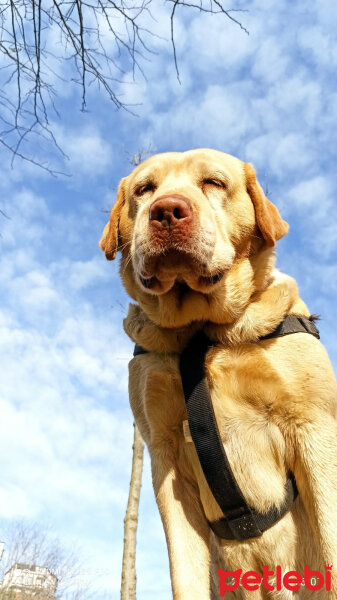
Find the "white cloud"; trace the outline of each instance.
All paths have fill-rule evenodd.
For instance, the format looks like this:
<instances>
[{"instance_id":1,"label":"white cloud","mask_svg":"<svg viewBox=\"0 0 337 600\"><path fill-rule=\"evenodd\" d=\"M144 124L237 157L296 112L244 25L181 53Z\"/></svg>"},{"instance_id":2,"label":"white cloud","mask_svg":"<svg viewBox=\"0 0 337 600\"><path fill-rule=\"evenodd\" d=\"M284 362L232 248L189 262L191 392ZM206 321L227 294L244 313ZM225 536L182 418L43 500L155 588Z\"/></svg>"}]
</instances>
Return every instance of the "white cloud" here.
<instances>
[{"instance_id":1,"label":"white cloud","mask_svg":"<svg viewBox=\"0 0 337 600\"><path fill-rule=\"evenodd\" d=\"M311 57L319 67L326 66L330 69L333 69L337 63L337 45L335 37L324 32L320 26L313 26L305 29L301 28L299 35L299 43L303 50L310 53Z\"/></svg>"},{"instance_id":2,"label":"white cloud","mask_svg":"<svg viewBox=\"0 0 337 600\"><path fill-rule=\"evenodd\" d=\"M64 152L68 155L70 160L69 167L74 177L83 176L95 178L105 172L111 166L113 158L113 153L111 145L101 134L96 128L87 126L80 129L72 129L68 127L67 130L59 126L55 126L55 130L58 142Z\"/></svg>"},{"instance_id":3,"label":"white cloud","mask_svg":"<svg viewBox=\"0 0 337 600\"><path fill-rule=\"evenodd\" d=\"M280 138L278 142L270 156L270 166L274 174L291 176L309 167L312 163L315 157L315 153L310 146L308 138L300 132L298 133L289 133Z\"/></svg>"},{"instance_id":4,"label":"white cloud","mask_svg":"<svg viewBox=\"0 0 337 600\"><path fill-rule=\"evenodd\" d=\"M25 191L14 195L8 200L13 219L4 223L0 276L3 295L0 313L0 358L2 369L0 407L0 469L2 476L0 507L6 519L25 518L50 522L50 514L58 532L66 541L75 535L85 546L90 543L85 534L94 513L97 530L106 531L106 522L117 527L123 520L129 475L132 435L132 419L127 399L127 363L132 353L132 345L123 334L120 313L116 316L104 304L95 311L82 291L95 285L96 292L112 278L102 255L100 264L97 256L84 260L71 260L52 252L52 259L48 259L54 240L48 235L51 219L55 225L54 215L41 198ZM70 229L80 222L84 236L87 206L67 217ZM70 534L62 524L65 520L83 524L81 528L73 526ZM67 229L57 239L67 245ZM103 557L96 555L92 565L99 564Z\"/></svg>"},{"instance_id":5,"label":"white cloud","mask_svg":"<svg viewBox=\"0 0 337 600\"><path fill-rule=\"evenodd\" d=\"M336 364L336 341L333 335L336 285L335 129L337 97L333 67L336 61L334 26L337 7L329 0L303 7L301 3L276 4L271 11L269 0L259 0L250 4L239 3L250 11L239 16L251 32L248 36L224 17L205 17L187 9L177 12L176 41L182 85L177 82L169 37L168 8L155 4L156 25L149 17L146 21L163 39L153 40L158 53L143 63L148 81L117 85L125 101L144 103L134 111L141 117L137 119L125 112L116 112L90 89L92 113L73 120L73 96L66 105L70 127L58 126L56 134L71 159L72 180L49 184L28 165L9 174L2 166L1 180L10 221L1 221L1 258L0 281L4 292L0 322L0 356L4 374L0 444L11 450L12 466L0 451L3 487L0 503L11 507L7 516L26 515L54 519L67 540L70 534L78 536L92 552L93 570L98 562L112 573L103 577L101 584L117 595L122 547L122 524L128 484L132 429L127 397L127 362L133 350L121 330L122 315L109 308L123 297L115 264L105 263L96 246L106 217L97 213L109 191L129 166L121 148L136 152L150 145L159 151L186 149L202 146L216 147L255 163L262 184L268 183L272 199L290 223L290 233L280 245L279 266L298 278L300 290L311 310L325 316L319 328ZM138 557L138 599L170 598L167 558L161 524L155 508L147 462L142 492ZM41 190L39 194L19 187L22 180ZM127 72L123 80L130 83L133 74Z\"/></svg>"},{"instance_id":6,"label":"white cloud","mask_svg":"<svg viewBox=\"0 0 337 600\"><path fill-rule=\"evenodd\" d=\"M269 85L277 82L286 75L289 68L290 57L289 55L282 46L282 42L278 39L267 36L265 39L260 41L260 44L254 57L254 62L252 70L252 75L264 83L264 85Z\"/></svg>"},{"instance_id":7,"label":"white cloud","mask_svg":"<svg viewBox=\"0 0 337 600\"><path fill-rule=\"evenodd\" d=\"M61 276L67 281L69 286L74 290L79 291L84 289L89 286L94 285L99 281L108 281L109 274L106 263L103 261L101 256L85 261L67 261L65 260L57 262L51 265L51 270L55 276Z\"/></svg>"},{"instance_id":8,"label":"white cloud","mask_svg":"<svg viewBox=\"0 0 337 600\"><path fill-rule=\"evenodd\" d=\"M331 205L331 184L328 178L327 178L322 175L302 181L292 188L289 193L289 197L293 200L293 206L299 210L310 210L310 214L314 214L314 218L321 217L325 217L327 209L329 209Z\"/></svg>"},{"instance_id":9,"label":"white cloud","mask_svg":"<svg viewBox=\"0 0 337 600\"><path fill-rule=\"evenodd\" d=\"M299 227L302 231L304 241L314 249L320 261L334 256L337 248L337 230L335 226L335 222L334 215L336 208L333 198L334 194L332 182L329 177L318 175L317 176L303 180L291 188L287 193L287 198L283 200L284 215L296 216L299 220Z\"/></svg>"}]
</instances>

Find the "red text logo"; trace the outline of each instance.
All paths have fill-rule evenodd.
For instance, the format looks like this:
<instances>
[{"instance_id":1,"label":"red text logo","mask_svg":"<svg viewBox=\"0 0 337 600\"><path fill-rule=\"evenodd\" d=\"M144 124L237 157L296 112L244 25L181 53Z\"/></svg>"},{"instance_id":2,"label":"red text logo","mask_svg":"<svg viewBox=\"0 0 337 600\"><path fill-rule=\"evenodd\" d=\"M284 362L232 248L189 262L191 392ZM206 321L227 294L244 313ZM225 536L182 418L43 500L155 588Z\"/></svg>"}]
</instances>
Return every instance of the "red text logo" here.
<instances>
[{"instance_id":1,"label":"red text logo","mask_svg":"<svg viewBox=\"0 0 337 600\"><path fill-rule=\"evenodd\" d=\"M305 586L308 590L317 591L323 588L330 592L331 588L331 575L332 565L325 565L325 574L311 570L307 564L304 568L304 572L303 577L298 571L290 571L283 573L280 566L276 566L275 571L271 570L266 566L263 567L262 575L255 571L248 571L242 574L242 568L235 571L226 571L218 569L220 580L220 596L224 598L226 591L236 590L241 585L246 591L253 591L262 586L267 590L271 591L275 590L279 591L283 588L293 591L299 590L301 586Z\"/></svg>"}]
</instances>

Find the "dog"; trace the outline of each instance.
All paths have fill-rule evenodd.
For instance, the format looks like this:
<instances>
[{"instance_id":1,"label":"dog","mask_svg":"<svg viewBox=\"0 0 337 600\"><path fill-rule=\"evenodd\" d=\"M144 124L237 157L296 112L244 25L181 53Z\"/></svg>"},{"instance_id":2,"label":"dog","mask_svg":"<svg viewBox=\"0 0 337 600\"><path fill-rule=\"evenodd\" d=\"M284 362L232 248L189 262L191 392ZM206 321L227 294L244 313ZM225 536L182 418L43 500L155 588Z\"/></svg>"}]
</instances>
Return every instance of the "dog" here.
<instances>
[{"instance_id":1,"label":"dog","mask_svg":"<svg viewBox=\"0 0 337 600\"><path fill-rule=\"evenodd\" d=\"M166 536L174 600L203 600L219 598L221 592L226 598L259 600L269 598L288 599L293 597L293 589L301 600L313 598L306 579L293 588L288 581L300 581L294 574L277 583L278 570L327 576L317 598L337 599L337 522L336 381L325 349L314 336L303 333L261 340L278 326L287 315L310 317L309 309L300 298L295 280L275 270L275 243L288 232L288 225L281 217L275 205L266 198L251 165L225 153L206 148L179 153L163 153L149 158L120 182L116 200L99 244L107 259L112 260L121 252L120 273L126 291L134 301L124 322L125 332L146 351L132 359L129 366L130 401L135 420L149 450L154 490ZM214 342L206 356L205 369L215 416L223 445L236 480L250 506L263 513L283 503L287 473L293 472L299 494L288 512L261 535L241 541L217 538L209 524L224 516L206 480L193 442L184 429L187 417L179 365L180 354L194 334L201 330ZM243 575L248 572L259 573L259 580L251 579L251 587L243 585ZM269 583L262 582L263 568L271 570ZM231 573L232 582L220 578Z\"/></svg>"}]
</instances>

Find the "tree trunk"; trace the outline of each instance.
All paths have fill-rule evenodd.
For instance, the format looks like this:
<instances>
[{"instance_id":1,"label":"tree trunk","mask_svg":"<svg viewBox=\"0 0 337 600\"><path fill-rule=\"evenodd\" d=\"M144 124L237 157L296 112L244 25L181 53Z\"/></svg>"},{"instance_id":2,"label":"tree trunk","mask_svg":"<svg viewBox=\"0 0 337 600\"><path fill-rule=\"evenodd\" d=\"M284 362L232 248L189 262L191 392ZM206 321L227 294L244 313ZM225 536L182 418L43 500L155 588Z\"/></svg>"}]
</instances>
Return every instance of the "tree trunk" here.
<instances>
[{"instance_id":1,"label":"tree trunk","mask_svg":"<svg viewBox=\"0 0 337 600\"><path fill-rule=\"evenodd\" d=\"M126 513L124 520L124 544L122 568L121 591L121 600L136 600L136 569L135 565L136 559L136 540L138 520L138 512L142 472L144 443L135 422L134 425L133 458L128 501Z\"/></svg>"}]
</instances>

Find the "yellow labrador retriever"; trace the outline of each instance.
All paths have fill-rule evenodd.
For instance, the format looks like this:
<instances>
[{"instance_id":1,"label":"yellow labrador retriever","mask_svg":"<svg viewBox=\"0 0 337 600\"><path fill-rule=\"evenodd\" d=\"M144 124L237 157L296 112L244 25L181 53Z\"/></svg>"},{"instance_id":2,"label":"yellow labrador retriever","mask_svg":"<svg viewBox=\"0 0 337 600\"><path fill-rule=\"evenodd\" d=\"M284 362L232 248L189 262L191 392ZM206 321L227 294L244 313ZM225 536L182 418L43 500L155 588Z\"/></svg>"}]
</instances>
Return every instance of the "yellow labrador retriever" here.
<instances>
[{"instance_id":1,"label":"yellow labrador retriever","mask_svg":"<svg viewBox=\"0 0 337 600\"><path fill-rule=\"evenodd\" d=\"M116 201L99 245L110 261L121 251L120 273L126 290L134 301L124 324L127 334L146 351L130 362L130 400L135 419L151 455L153 485L167 540L174 600L206 600L220 597L257 600L268 598L337 599L337 508L336 383L327 354L318 340L305 332L279 337L260 339L275 329L287 315L310 316L308 309L299 296L295 280L275 270L274 244L289 230L277 209L264 195L251 165L218 151L203 149L152 156L121 181ZM209 524L224 517L208 485L186 425L187 416L179 367L179 357L189 340L199 330L203 330L214 344L207 354L205 367L211 399L222 443L235 478L250 507L263 514L284 502L286 474L293 472L299 493L288 512L261 535L243 540L217 538Z\"/></svg>"}]
</instances>

